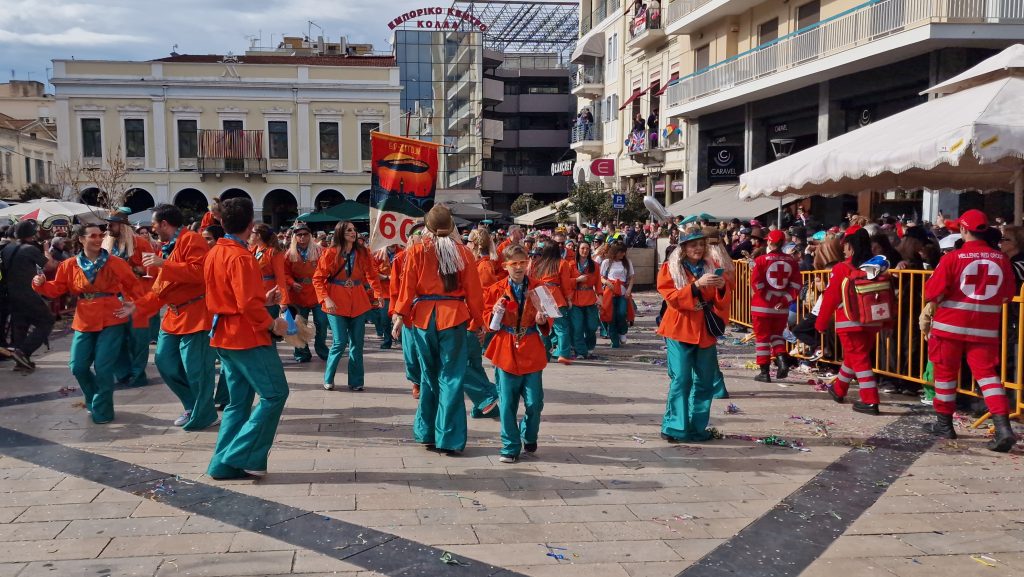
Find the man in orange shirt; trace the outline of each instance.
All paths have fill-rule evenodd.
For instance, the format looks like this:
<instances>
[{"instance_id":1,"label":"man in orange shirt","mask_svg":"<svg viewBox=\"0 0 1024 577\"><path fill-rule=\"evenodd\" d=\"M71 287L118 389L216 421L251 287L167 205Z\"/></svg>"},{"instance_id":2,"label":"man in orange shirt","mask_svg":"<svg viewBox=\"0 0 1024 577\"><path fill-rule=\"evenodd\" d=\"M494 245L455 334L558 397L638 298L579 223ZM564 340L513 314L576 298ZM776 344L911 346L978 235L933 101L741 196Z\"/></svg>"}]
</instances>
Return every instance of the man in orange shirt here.
<instances>
[{"instance_id":1,"label":"man in orange shirt","mask_svg":"<svg viewBox=\"0 0 1024 577\"><path fill-rule=\"evenodd\" d=\"M230 402L224 411L215 451L207 472L212 478L220 480L266 475L267 459L289 391L282 364L271 339L271 331L280 336L287 332L285 319L272 319L266 308L267 297L263 287L259 265L245 243L254 228L252 202L246 198L234 198L221 202L221 221L226 234L209 252L203 268L207 294L206 305L214 315L211 332L211 345L220 357L229 390ZM259 404L253 409L254 396L259 394Z\"/></svg>"},{"instance_id":2,"label":"man in orange shirt","mask_svg":"<svg viewBox=\"0 0 1024 577\"><path fill-rule=\"evenodd\" d=\"M183 215L176 206L163 204L153 208L153 228L164 243L159 254L149 254L142 263L158 271L150 293L138 305L145 312L159 310L164 304L168 307L162 323L155 354L155 363L163 380L182 403L184 411L173 423L187 430L202 430L217 423L217 415L214 403L215 359L209 343L210 316L206 308L203 264L209 249L201 235L183 227Z\"/></svg>"}]
</instances>

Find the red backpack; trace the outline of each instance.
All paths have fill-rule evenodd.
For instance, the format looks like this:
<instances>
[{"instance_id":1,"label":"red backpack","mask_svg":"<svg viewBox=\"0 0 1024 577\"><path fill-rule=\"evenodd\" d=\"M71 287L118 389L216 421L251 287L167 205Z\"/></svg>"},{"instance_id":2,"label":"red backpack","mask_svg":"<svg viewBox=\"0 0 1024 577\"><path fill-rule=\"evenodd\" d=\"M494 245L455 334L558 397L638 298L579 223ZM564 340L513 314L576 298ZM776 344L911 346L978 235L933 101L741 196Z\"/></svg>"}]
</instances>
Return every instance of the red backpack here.
<instances>
[{"instance_id":1,"label":"red backpack","mask_svg":"<svg viewBox=\"0 0 1024 577\"><path fill-rule=\"evenodd\" d=\"M892 287L891 278L888 274L882 274L874 279L867 279L865 271L857 270L844 280L842 285L843 305L849 319L862 324L891 324L895 319L895 294Z\"/></svg>"}]
</instances>

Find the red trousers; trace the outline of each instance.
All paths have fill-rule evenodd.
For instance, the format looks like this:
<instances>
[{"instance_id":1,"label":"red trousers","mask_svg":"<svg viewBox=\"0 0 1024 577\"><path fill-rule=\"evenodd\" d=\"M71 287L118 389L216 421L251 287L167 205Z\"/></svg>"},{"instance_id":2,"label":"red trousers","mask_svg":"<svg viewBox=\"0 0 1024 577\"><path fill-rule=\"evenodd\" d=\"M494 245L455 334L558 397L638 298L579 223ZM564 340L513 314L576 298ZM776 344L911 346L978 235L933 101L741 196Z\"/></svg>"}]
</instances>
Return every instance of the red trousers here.
<instances>
[{"instance_id":1,"label":"red trousers","mask_svg":"<svg viewBox=\"0 0 1024 577\"><path fill-rule=\"evenodd\" d=\"M1007 415L1009 411L1005 390L996 370L1000 352L998 343L979 343L951 339L933 334L929 339L929 358L934 366L935 394L933 405L938 414L954 414L956 407L956 390L962 358L965 353L967 362L974 378L978 383L989 411L994 415Z\"/></svg>"},{"instance_id":2,"label":"red trousers","mask_svg":"<svg viewBox=\"0 0 1024 577\"><path fill-rule=\"evenodd\" d=\"M754 316L752 320L756 346L756 364L761 365L770 364L773 355L775 356L786 354L786 342L782 335L787 326L788 312L784 314L767 316Z\"/></svg>"},{"instance_id":3,"label":"red trousers","mask_svg":"<svg viewBox=\"0 0 1024 577\"><path fill-rule=\"evenodd\" d=\"M879 404L879 398L876 380L873 371L873 365L872 352L875 345L878 329L838 333L843 351L843 362L837 379L833 386L835 392L841 396L845 396L852 380L856 379L858 383L860 399L862 403Z\"/></svg>"}]
</instances>

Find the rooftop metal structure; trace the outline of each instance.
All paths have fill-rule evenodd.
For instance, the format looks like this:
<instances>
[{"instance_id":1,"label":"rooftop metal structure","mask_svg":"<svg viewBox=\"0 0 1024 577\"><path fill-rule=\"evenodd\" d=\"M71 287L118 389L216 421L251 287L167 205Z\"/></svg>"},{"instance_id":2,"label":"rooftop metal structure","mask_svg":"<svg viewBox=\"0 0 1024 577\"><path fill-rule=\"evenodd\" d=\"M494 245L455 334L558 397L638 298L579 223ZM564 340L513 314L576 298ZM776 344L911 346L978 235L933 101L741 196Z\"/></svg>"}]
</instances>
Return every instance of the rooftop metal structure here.
<instances>
[{"instance_id":1,"label":"rooftop metal structure","mask_svg":"<svg viewBox=\"0 0 1024 577\"><path fill-rule=\"evenodd\" d=\"M483 2L467 1L455 1L450 7L473 15L489 27L484 34L484 47L505 53L550 53L557 54L567 59L575 47L578 37L579 15L579 3L575 1L559 1L492 0Z\"/></svg>"}]
</instances>

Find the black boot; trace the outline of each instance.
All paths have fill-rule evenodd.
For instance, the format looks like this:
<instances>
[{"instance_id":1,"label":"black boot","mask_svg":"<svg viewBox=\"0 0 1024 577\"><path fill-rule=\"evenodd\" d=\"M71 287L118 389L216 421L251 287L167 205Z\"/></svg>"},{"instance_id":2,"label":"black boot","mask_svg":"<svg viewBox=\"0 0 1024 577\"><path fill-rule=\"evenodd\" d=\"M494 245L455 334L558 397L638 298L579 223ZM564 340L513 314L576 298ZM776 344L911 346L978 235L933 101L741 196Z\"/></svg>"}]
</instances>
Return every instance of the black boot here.
<instances>
[{"instance_id":1,"label":"black boot","mask_svg":"<svg viewBox=\"0 0 1024 577\"><path fill-rule=\"evenodd\" d=\"M762 364L764 365L759 365L760 369L760 373L753 379L758 382L771 383L770 368L770 364Z\"/></svg>"},{"instance_id":2,"label":"black boot","mask_svg":"<svg viewBox=\"0 0 1024 577\"><path fill-rule=\"evenodd\" d=\"M775 357L775 363L777 368L776 379L783 379L788 376L789 368L789 364L788 360L787 355L782 354Z\"/></svg>"},{"instance_id":3,"label":"black boot","mask_svg":"<svg viewBox=\"0 0 1024 577\"><path fill-rule=\"evenodd\" d=\"M876 415L880 415L879 406L877 403L866 403L859 401L855 401L852 407L853 411L858 412L863 414Z\"/></svg>"},{"instance_id":4,"label":"black boot","mask_svg":"<svg viewBox=\"0 0 1024 577\"><path fill-rule=\"evenodd\" d=\"M956 439L957 437L953 423L953 416L945 414L936 414L936 422L927 424L922 428L928 433L940 437L950 439Z\"/></svg>"},{"instance_id":5,"label":"black boot","mask_svg":"<svg viewBox=\"0 0 1024 577\"><path fill-rule=\"evenodd\" d=\"M1011 426L1007 415L992 415L992 420L995 426L995 438L987 444L988 449L997 452L1008 452L1015 444L1017 440Z\"/></svg>"}]
</instances>

